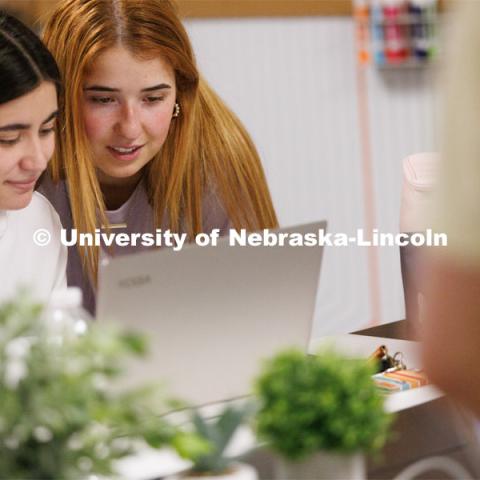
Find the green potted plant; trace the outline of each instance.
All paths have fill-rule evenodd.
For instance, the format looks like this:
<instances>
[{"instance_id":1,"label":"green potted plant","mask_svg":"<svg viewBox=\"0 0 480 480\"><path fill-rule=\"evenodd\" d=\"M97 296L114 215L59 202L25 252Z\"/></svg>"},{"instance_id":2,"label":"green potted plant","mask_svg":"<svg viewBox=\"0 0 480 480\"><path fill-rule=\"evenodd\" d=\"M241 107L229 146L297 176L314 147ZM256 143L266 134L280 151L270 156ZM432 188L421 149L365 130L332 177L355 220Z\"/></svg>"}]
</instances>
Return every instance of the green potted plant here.
<instances>
[{"instance_id":1,"label":"green potted plant","mask_svg":"<svg viewBox=\"0 0 480 480\"><path fill-rule=\"evenodd\" d=\"M324 350L313 356L307 356L304 352L294 349L284 351L267 361L256 383L256 392L260 403L256 418L256 428L259 438L264 440L281 456L277 464L277 477L284 479L361 479L365 478L364 453L378 451L385 442L392 418L383 410L383 398L376 388L371 378L375 367L363 360L345 358L331 350Z\"/></svg>"},{"instance_id":2,"label":"green potted plant","mask_svg":"<svg viewBox=\"0 0 480 480\"><path fill-rule=\"evenodd\" d=\"M80 337L61 338L51 334L42 318L42 306L32 303L24 294L0 307L0 476L9 480L30 478L47 479L84 479L93 474L111 478L115 473L115 461L135 452L138 444L145 441L153 447L188 441L187 437L154 413L166 401L157 389L148 387L128 391L111 389L122 372L122 360L131 355L142 355L146 349L143 339L134 334L115 331L94 324Z\"/></svg>"},{"instance_id":3,"label":"green potted plant","mask_svg":"<svg viewBox=\"0 0 480 480\"><path fill-rule=\"evenodd\" d=\"M255 469L228 456L227 451L232 439L238 428L252 416L254 409L253 404L247 402L237 407L227 406L215 418L203 418L197 410L194 409L187 433L193 433L194 442L203 441L203 448L187 448L190 446L187 441L180 444L173 443L180 456L191 461L192 465L182 476L175 478L213 480L257 480L257 475Z\"/></svg>"}]
</instances>

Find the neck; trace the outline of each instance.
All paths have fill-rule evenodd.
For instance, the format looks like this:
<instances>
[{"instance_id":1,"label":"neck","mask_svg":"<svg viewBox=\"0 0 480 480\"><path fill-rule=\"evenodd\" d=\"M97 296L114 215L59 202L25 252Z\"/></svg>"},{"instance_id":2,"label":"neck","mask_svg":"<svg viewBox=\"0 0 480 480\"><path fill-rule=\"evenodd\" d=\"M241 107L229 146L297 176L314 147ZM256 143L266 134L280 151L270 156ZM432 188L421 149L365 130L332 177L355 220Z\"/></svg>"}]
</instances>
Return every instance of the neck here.
<instances>
[{"instance_id":1,"label":"neck","mask_svg":"<svg viewBox=\"0 0 480 480\"><path fill-rule=\"evenodd\" d=\"M142 177L142 172L138 172L140 173L121 182L116 181L116 182L103 181L99 178L100 186L105 204L107 210L115 210L119 208L130 198Z\"/></svg>"}]
</instances>

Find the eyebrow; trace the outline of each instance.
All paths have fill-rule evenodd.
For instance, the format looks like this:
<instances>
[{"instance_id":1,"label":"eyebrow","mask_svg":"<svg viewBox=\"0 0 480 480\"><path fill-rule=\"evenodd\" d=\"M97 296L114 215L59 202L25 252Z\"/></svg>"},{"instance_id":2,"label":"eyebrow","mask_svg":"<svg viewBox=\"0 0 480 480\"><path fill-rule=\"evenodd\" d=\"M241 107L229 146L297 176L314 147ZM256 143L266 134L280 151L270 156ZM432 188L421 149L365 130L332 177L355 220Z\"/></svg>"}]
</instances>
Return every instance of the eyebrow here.
<instances>
[{"instance_id":1,"label":"eyebrow","mask_svg":"<svg viewBox=\"0 0 480 480\"><path fill-rule=\"evenodd\" d=\"M14 123L16 124L10 124L3 126L0 127L0 132L11 131L23 130L27 130L32 127L31 126L30 124ZM58 116L58 111L55 111L46 118L41 124L42 125L43 125L49 122Z\"/></svg>"},{"instance_id":2,"label":"eyebrow","mask_svg":"<svg viewBox=\"0 0 480 480\"><path fill-rule=\"evenodd\" d=\"M118 89L106 86L100 85L93 85L85 88L84 87L84 91L108 92L120 92L120 89ZM150 92L158 90L171 89L171 86L167 84L163 83L156 85L142 89L141 92Z\"/></svg>"}]
</instances>

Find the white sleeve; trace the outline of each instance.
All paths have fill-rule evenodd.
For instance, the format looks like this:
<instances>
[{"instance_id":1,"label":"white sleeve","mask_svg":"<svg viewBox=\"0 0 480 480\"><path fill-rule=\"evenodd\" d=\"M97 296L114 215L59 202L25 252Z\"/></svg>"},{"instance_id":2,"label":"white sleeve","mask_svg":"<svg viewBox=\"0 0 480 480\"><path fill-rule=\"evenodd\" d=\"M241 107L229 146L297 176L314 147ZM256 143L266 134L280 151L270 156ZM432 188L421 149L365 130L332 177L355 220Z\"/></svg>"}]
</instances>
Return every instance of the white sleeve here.
<instances>
[{"instance_id":1,"label":"white sleeve","mask_svg":"<svg viewBox=\"0 0 480 480\"><path fill-rule=\"evenodd\" d=\"M55 269L54 283L52 291L67 289L67 282L66 271L68 254L67 249L64 244L60 244L60 247L58 255L57 265Z\"/></svg>"},{"instance_id":2,"label":"white sleeve","mask_svg":"<svg viewBox=\"0 0 480 480\"><path fill-rule=\"evenodd\" d=\"M66 246L61 243L61 235L62 225L58 214L56 211L47 199L37 192L37 195L42 197L42 199L48 206L51 227L48 229L51 233L50 250L49 254L51 258L52 266L50 276L49 274L51 288L51 292L67 288L67 281L66 272L68 256L68 251Z\"/></svg>"}]
</instances>

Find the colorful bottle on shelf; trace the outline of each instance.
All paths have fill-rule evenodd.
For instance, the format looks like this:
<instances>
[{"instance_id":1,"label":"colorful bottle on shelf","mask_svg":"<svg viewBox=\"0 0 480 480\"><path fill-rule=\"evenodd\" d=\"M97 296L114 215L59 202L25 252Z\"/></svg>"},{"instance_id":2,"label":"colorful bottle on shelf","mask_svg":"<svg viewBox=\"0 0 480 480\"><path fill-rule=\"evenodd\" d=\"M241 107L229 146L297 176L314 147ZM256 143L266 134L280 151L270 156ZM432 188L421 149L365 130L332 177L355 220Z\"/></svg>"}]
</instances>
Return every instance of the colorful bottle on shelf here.
<instances>
[{"instance_id":1,"label":"colorful bottle on shelf","mask_svg":"<svg viewBox=\"0 0 480 480\"><path fill-rule=\"evenodd\" d=\"M436 18L436 0L410 0L408 9L411 26L410 30L411 36L412 55L417 59L421 61L427 60L433 56L435 43L434 37L434 33Z\"/></svg>"},{"instance_id":2,"label":"colorful bottle on shelf","mask_svg":"<svg viewBox=\"0 0 480 480\"><path fill-rule=\"evenodd\" d=\"M370 59L369 48L369 5L367 0L355 0L353 5L356 30L357 52L357 56L359 63L364 65L368 63Z\"/></svg>"},{"instance_id":3,"label":"colorful bottle on shelf","mask_svg":"<svg viewBox=\"0 0 480 480\"><path fill-rule=\"evenodd\" d=\"M436 55L437 40L436 37L436 31L438 20L437 14L438 12L438 0L429 0L426 4L424 14L426 21L427 26L428 48L428 55L430 59Z\"/></svg>"},{"instance_id":4,"label":"colorful bottle on shelf","mask_svg":"<svg viewBox=\"0 0 480 480\"><path fill-rule=\"evenodd\" d=\"M403 0L383 0L383 13L384 23L385 45L385 56L388 64L396 64L403 63L409 58L408 39L408 21L406 9L406 2Z\"/></svg>"},{"instance_id":5,"label":"colorful bottle on shelf","mask_svg":"<svg viewBox=\"0 0 480 480\"><path fill-rule=\"evenodd\" d=\"M382 0L372 0L370 7L371 30L372 48L372 55L376 65L381 66L385 65L385 50L384 27Z\"/></svg>"}]
</instances>

